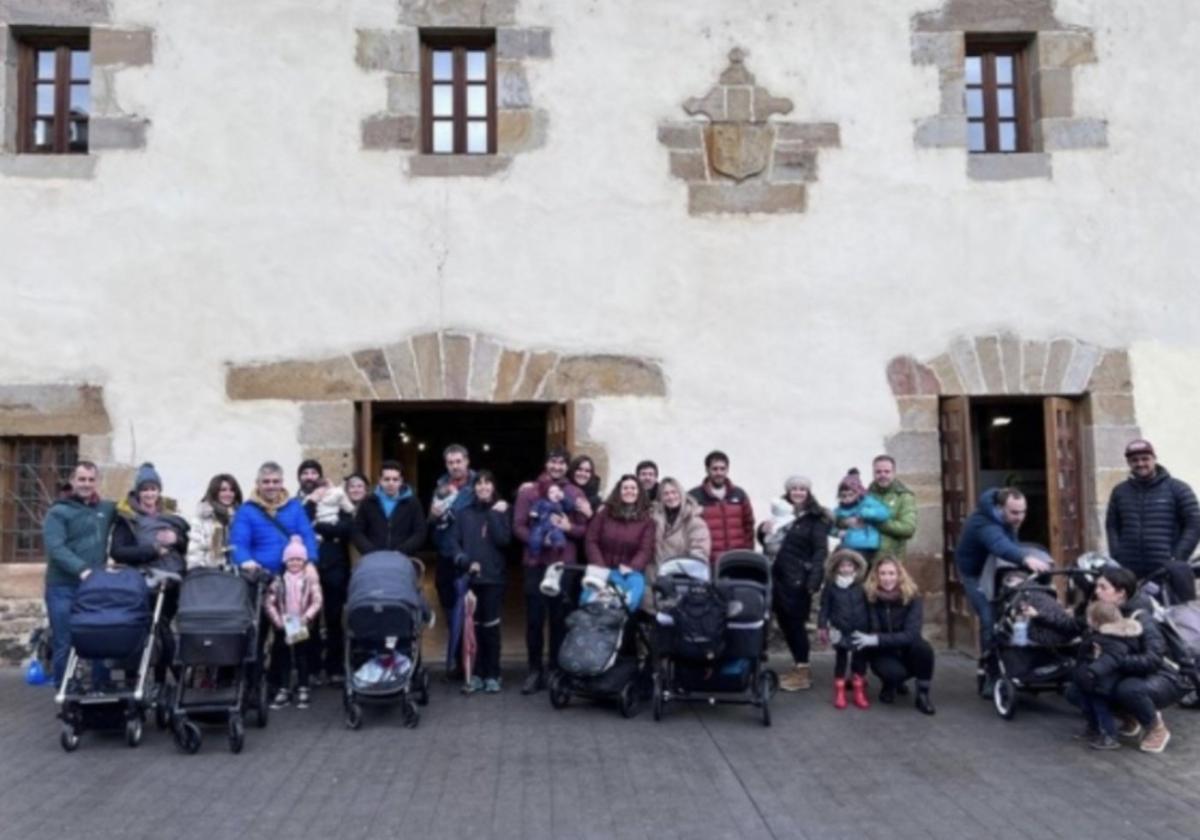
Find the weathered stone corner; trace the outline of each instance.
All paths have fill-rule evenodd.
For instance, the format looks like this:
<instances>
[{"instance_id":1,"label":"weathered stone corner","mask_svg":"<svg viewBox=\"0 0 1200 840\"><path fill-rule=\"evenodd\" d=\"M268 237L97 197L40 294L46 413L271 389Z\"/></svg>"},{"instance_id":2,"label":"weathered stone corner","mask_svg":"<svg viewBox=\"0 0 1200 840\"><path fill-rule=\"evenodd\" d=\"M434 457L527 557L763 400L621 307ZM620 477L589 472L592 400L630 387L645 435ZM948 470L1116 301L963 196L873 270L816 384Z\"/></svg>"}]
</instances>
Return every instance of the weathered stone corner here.
<instances>
[{"instance_id":1,"label":"weathered stone corner","mask_svg":"<svg viewBox=\"0 0 1200 840\"><path fill-rule=\"evenodd\" d=\"M658 127L658 141L668 148L670 174L688 183L689 213L699 215L727 213L800 213L807 208L807 185L818 178L817 150L840 145L839 126L829 123L798 123L771 121L772 116L790 113L794 106L790 99L775 96L758 84L745 65L745 52L737 47L729 53L729 64L707 95L687 99L682 106L685 113L704 120L661 122Z\"/></svg>"}]
</instances>

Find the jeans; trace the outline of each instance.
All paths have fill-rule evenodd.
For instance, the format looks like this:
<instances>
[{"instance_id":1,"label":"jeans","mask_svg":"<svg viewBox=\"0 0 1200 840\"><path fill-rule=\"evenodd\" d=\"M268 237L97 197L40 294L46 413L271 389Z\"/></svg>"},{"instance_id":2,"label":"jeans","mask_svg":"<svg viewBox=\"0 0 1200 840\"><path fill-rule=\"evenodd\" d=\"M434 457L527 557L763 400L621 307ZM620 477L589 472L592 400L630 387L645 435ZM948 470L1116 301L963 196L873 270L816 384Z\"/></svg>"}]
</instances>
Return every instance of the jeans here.
<instances>
[{"instance_id":1,"label":"jeans","mask_svg":"<svg viewBox=\"0 0 1200 840\"><path fill-rule=\"evenodd\" d=\"M811 613L812 595L805 586L793 587L781 582L773 590L772 596L774 613L795 663L805 665L809 664L810 644L806 623Z\"/></svg>"},{"instance_id":2,"label":"jeans","mask_svg":"<svg viewBox=\"0 0 1200 840\"><path fill-rule=\"evenodd\" d=\"M1108 698L1102 695L1080 691L1076 697L1080 706L1089 725L1104 734L1114 738L1117 734L1115 721Z\"/></svg>"},{"instance_id":3,"label":"jeans","mask_svg":"<svg viewBox=\"0 0 1200 840\"><path fill-rule=\"evenodd\" d=\"M906 647L898 648L879 648L870 654L870 667L885 685L897 686L914 677L918 683L928 684L932 679L935 658L933 649L927 641L921 639Z\"/></svg>"},{"instance_id":4,"label":"jeans","mask_svg":"<svg viewBox=\"0 0 1200 840\"><path fill-rule=\"evenodd\" d=\"M959 576L965 595L979 619L980 625L980 651L982 657L990 653L994 645L994 622L990 601L980 588L980 577L964 575L960 570Z\"/></svg>"}]
</instances>

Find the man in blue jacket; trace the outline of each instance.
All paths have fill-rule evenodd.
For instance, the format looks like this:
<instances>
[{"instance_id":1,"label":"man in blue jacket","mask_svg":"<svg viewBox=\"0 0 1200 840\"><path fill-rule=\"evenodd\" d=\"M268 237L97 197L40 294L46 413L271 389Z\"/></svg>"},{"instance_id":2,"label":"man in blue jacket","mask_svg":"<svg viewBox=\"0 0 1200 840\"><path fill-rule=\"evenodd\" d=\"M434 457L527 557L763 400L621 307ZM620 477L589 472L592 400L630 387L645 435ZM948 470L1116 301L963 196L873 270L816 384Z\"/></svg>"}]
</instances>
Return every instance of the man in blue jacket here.
<instances>
[{"instance_id":1,"label":"man in blue jacket","mask_svg":"<svg viewBox=\"0 0 1200 840\"><path fill-rule=\"evenodd\" d=\"M994 555L1035 572L1047 571L1050 567L1046 561L1020 545L1017 540L1018 531L1027 514L1027 502L1023 494L1015 488L992 488L983 493L975 510L966 520L955 551L955 565L966 596L980 621L980 653L986 657L994 645L993 630L994 621L988 596L981 589L981 576L989 556Z\"/></svg>"},{"instance_id":2,"label":"man in blue jacket","mask_svg":"<svg viewBox=\"0 0 1200 840\"><path fill-rule=\"evenodd\" d=\"M292 536L300 536L305 544L310 562L315 562L319 552L313 530L301 500L290 497L285 487L282 467L274 462L266 462L258 470L254 494L237 511L230 528L230 540L233 564L248 570L264 569L272 575L281 574L284 567L282 555Z\"/></svg>"}]
</instances>

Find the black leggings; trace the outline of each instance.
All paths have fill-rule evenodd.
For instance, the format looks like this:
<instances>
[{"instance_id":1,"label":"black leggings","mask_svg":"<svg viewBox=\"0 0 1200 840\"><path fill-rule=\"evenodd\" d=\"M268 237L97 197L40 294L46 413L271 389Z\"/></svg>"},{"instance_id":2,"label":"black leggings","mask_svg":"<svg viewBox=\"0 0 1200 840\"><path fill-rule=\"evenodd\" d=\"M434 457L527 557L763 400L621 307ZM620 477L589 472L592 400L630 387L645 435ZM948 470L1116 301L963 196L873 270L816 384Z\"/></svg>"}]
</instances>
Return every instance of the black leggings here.
<instances>
[{"instance_id":1,"label":"black leggings","mask_svg":"<svg viewBox=\"0 0 1200 840\"><path fill-rule=\"evenodd\" d=\"M287 645L285 630L275 628L270 665L271 677L270 682L275 689L287 689L290 685L291 672L294 665L297 676L296 688L309 688L309 668L311 660L310 648L316 645L316 640L311 634L315 633L315 628L311 622L309 626L310 638L293 645Z\"/></svg>"},{"instance_id":2,"label":"black leggings","mask_svg":"<svg viewBox=\"0 0 1200 840\"><path fill-rule=\"evenodd\" d=\"M849 665L849 672L856 676L864 676L867 670L867 658L864 651L854 651L838 647L836 649L834 678L844 678L847 674L847 665Z\"/></svg>"},{"instance_id":3,"label":"black leggings","mask_svg":"<svg viewBox=\"0 0 1200 840\"><path fill-rule=\"evenodd\" d=\"M498 679L500 675L501 631L500 622L503 597L503 584L472 584L471 589L477 599L474 616L475 629L478 651L476 674L482 679Z\"/></svg>"},{"instance_id":4,"label":"black leggings","mask_svg":"<svg viewBox=\"0 0 1200 840\"><path fill-rule=\"evenodd\" d=\"M931 645L923 638L906 647L886 648L879 649L870 656L870 667L885 685L897 686L914 677L918 683L928 683L933 678L935 655Z\"/></svg>"},{"instance_id":5,"label":"black leggings","mask_svg":"<svg viewBox=\"0 0 1200 840\"><path fill-rule=\"evenodd\" d=\"M804 586L794 587L781 583L774 590L772 599L774 612L778 623L795 663L807 665L809 661L810 645L806 624L811 613L812 595Z\"/></svg>"}]
</instances>

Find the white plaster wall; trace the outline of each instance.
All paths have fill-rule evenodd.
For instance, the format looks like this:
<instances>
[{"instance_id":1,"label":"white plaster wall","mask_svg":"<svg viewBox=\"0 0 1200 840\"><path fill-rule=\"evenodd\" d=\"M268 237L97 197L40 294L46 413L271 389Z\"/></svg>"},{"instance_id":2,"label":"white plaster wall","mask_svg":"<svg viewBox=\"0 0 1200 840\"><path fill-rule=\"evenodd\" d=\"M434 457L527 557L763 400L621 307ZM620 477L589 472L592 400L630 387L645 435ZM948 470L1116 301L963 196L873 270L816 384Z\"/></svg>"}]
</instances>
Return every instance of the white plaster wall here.
<instances>
[{"instance_id":1,"label":"white plaster wall","mask_svg":"<svg viewBox=\"0 0 1200 840\"><path fill-rule=\"evenodd\" d=\"M1194 333L1200 176L1191 165L1200 116L1191 103L1198 74L1190 52L1168 47L1200 38L1200 25L1187 0L1129 3L1060 1L1062 18L1095 29L1101 63L1076 71L1077 114L1108 118L1111 149L1055 154L1053 181L968 182L964 152L914 149L913 122L937 111L936 69L910 64L909 19L933 0L524 0L521 22L553 29L554 59L527 62L535 104L550 111L550 142L493 180L408 180L400 154L360 151L359 120L385 106L385 80L354 65L355 28L387 28L398 20L393 0L210 0L204 3L116 0L114 20L156 28L155 65L120 74L119 101L153 120L145 152L104 154L92 182L0 181L0 382L86 380L105 385L120 460L154 459L176 495L195 498L209 474L230 468L247 477L264 456L295 465L297 411L287 404L233 404L224 399L222 363L347 351L443 326L482 329L514 344L647 355L661 359L669 379L669 401L599 400L591 435L607 443L615 469L651 455L688 484L700 477L702 454L715 445L731 453L733 473L763 509L788 472L808 472L825 500L848 465L864 467L899 424L884 369L893 354L935 355L954 337L1008 329L1031 339L1070 335L1105 346L1139 345L1138 360L1156 359L1151 339L1169 343L1172 377L1135 369L1139 417L1148 434L1161 434L1196 403L1189 392L1173 393L1200 349ZM732 45L744 46L760 83L797 104L789 119L839 122L843 148L824 151L806 215L695 219L686 214L686 187L667 173L667 151L654 138L658 121L685 118L679 103L713 86ZM1200 475L1200 453L1193 444L1169 462L1180 474Z\"/></svg>"}]
</instances>

